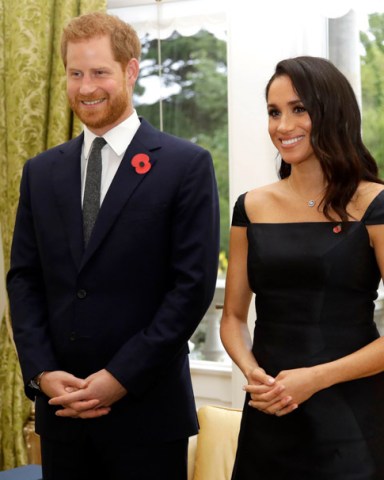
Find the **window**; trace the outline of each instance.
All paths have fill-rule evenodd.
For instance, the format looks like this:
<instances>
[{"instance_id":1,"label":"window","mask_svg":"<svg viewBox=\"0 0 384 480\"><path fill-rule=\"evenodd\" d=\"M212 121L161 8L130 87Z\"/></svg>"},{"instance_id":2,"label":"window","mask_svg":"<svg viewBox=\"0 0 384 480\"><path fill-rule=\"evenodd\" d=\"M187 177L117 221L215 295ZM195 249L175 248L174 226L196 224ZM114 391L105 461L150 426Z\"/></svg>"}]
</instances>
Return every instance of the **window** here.
<instances>
[{"instance_id":1,"label":"window","mask_svg":"<svg viewBox=\"0 0 384 480\"><path fill-rule=\"evenodd\" d=\"M384 23L384 5L383 11L369 14L367 27L360 34L360 39L362 47L361 64L362 102L363 130L364 141L378 163L382 178L384 178L384 145L382 141L384 133Z\"/></svg>"},{"instance_id":2,"label":"window","mask_svg":"<svg viewBox=\"0 0 384 480\"><path fill-rule=\"evenodd\" d=\"M221 2L214 0L184 0L164 2L129 2L132 6L123 6L126 1L109 1L109 12L118 16L132 25L138 33L142 42L142 55L140 65L140 73L134 93L134 104L138 113L159 129L197 143L211 152L214 163L219 192L221 217L221 227L220 264L215 297L210 308L190 341L192 359L214 361L229 361L220 340L219 325L224 294L224 279L228 249L229 233L228 143L227 84L227 51L225 13Z\"/></svg>"}]
</instances>

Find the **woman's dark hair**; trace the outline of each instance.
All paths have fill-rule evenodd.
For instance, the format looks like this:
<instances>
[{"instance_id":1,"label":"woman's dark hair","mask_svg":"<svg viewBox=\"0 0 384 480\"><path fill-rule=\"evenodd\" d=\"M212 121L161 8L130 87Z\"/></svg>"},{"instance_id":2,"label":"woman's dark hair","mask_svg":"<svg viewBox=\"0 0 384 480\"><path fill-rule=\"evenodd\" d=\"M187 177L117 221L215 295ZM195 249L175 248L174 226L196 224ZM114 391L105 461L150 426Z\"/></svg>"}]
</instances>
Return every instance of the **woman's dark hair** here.
<instances>
[{"instance_id":1,"label":"woman's dark hair","mask_svg":"<svg viewBox=\"0 0 384 480\"><path fill-rule=\"evenodd\" d=\"M348 220L347 207L355 192L361 179L384 184L378 177L378 168L375 160L363 143L361 135L361 119L360 110L353 89L344 75L329 61L318 57L302 56L280 61L275 68L275 72L269 81L266 88L266 98L273 81L278 77L285 75L289 77L298 96L308 112L312 122L311 143L315 154L319 161L328 185L322 202L324 215L330 220L335 220L329 212L333 211L344 221ZM281 178L287 178L291 172L291 166L282 159L279 174Z\"/></svg>"}]
</instances>

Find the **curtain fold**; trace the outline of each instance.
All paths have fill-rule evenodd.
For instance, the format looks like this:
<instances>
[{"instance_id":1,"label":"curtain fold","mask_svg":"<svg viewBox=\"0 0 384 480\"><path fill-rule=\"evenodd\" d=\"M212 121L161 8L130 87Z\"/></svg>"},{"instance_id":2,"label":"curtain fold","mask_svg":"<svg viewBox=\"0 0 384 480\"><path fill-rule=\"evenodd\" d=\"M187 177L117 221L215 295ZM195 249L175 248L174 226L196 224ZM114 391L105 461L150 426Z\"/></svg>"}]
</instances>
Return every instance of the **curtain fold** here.
<instances>
[{"instance_id":1,"label":"curtain fold","mask_svg":"<svg viewBox=\"0 0 384 480\"><path fill-rule=\"evenodd\" d=\"M10 249L13 227L19 192L19 183L23 164L27 159L48 148L68 140L80 131L80 124L73 117L67 104L64 69L61 62L59 48L62 28L73 16L92 11L106 11L106 0L19 0L15 2L0 0L0 221L4 254L4 270L8 271ZM0 310L0 471L27 464L27 451L22 429L31 414L32 403L24 396L23 385L16 353L9 329L9 315L7 303L4 312ZM4 298L4 274L0 271L0 298Z\"/></svg>"},{"instance_id":2,"label":"curtain fold","mask_svg":"<svg viewBox=\"0 0 384 480\"><path fill-rule=\"evenodd\" d=\"M224 36L227 29L226 10L227 12L227 2L222 0L184 0L168 2L156 2L155 0L143 4L134 0L129 1L125 0L119 1L110 1L109 13L118 16L125 21L134 25L136 31L141 38L148 34L152 38L167 39L175 31L184 36L189 36L197 34L200 29L204 29L216 35L220 38Z\"/></svg>"}]
</instances>

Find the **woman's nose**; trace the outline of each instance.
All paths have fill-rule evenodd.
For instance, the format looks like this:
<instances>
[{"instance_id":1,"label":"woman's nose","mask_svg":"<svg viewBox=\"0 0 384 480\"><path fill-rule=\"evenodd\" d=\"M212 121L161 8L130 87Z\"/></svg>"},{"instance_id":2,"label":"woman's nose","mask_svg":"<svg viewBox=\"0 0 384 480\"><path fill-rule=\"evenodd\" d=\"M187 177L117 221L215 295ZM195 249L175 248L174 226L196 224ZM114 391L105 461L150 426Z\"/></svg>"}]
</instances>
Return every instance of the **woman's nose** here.
<instances>
[{"instance_id":1,"label":"woman's nose","mask_svg":"<svg viewBox=\"0 0 384 480\"><path fill-rule=\"evenodd\" d=\"M282 116L281 114L280 120L278 126L278 130L282 132L291 131L294 127L294 122L292 116L287 114L283 114Z\"/></svg>"}]
</instances>

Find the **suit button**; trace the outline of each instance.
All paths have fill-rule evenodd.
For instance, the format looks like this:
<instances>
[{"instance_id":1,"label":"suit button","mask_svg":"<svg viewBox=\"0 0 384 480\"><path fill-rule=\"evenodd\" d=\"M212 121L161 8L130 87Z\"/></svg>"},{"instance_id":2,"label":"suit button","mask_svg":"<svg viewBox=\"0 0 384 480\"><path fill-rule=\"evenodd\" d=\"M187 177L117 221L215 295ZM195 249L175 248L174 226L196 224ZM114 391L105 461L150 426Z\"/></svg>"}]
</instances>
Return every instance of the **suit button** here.
<instances>
[{"instance_id":1,"label":"suit button","mask_svg":"<svg viewBox=\"0 0 384 480\"><path fill-rule=\"evenodd\" d=\"M71 332L70 337L69 336L70 341L75 341L76 339L76 334L75 332Z\"/></svg>"},{"instance_id":2,"label":"suit button","mask_svg":"<svg viewBox=\"0 0 384 480\"><path fill-rule=\"evenodd\" d=\"M87 294L86 290L82 289L79 289L77 293L77 297L80 299L84 299L87 295Z\"/></svg>"}]
</instances>

